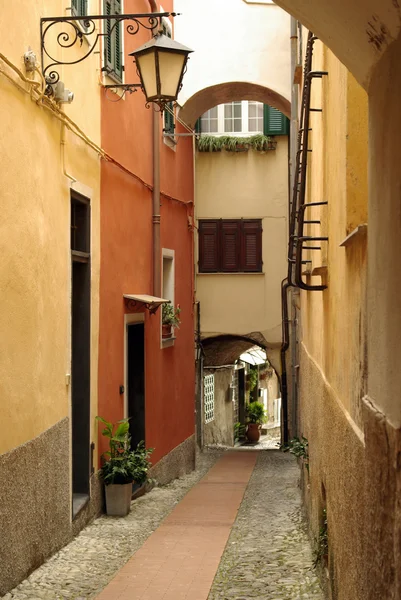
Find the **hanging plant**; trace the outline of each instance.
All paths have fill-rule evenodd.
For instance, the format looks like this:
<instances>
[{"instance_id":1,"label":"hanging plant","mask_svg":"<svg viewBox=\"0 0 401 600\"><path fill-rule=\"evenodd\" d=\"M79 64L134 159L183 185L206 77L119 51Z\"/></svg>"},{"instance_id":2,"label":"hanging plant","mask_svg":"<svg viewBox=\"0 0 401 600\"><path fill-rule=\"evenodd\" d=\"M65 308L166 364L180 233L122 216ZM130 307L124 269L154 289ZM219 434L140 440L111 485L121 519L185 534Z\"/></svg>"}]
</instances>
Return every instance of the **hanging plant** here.
<instances>
[{"instance_id":1,"label":"hanging plant","mask_svg":"<svg viewBox=\"0 0 401 600\"><path fill-rule=\"evenodd\" d=\"M251 149L262 152L270 150L275 150L278 142L272 137L261 134L248 137L226 136L220 136L202 135L197 140L197 148L199 152L219 152L223 150L230 152L243 152Z\"/></svg>"}]
</instances>

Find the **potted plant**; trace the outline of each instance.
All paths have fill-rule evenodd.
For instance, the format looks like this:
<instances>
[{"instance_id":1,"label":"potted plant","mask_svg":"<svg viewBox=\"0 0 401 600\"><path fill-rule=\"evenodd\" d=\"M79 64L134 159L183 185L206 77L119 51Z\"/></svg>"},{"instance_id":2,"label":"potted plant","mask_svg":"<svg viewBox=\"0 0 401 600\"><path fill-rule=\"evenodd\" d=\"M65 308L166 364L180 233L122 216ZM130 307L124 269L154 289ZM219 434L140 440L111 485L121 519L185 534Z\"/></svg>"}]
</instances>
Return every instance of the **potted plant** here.
<instances>
[{"instance_id":1,"label":"potted plant","mask_svg":"<svg viewBox=\"0 0 401 600\"><path fill-rule=\"evenodd\" d=\"M163 304L162 311L162 339L170 338L172 335L172 327L178 328L181 322L180 318L179 318L181 310L179 304L176 308L170 301L169 303Z\"/></svg>"},{"instance_id":2,"label":"potted plant","mask_svg":"<svg viewBox=\"0 0 401 600\"><path fill-rule=\"evenodd\" d=\"M246 434L249 442L257 442L260 437L260 431L261 425L266 421L266 415L264 407L262 403L255 401L250 403L247 407L247 430Z\"/></svg>"},{"instance_id":3,"label":"potted plant","mask_svg":"<svg viewBox=\"0 0 401 600\"><path fill-rule=\"evenodd\" d=\"M151 465L148 458L154 449L146 449L143 441L139 443L136 449L132 450L130 446L129 424L128 419L124 419L115 424L107 421L101 417L96 418L105 425L101 435L109 439L109 450L102 454L103 464L99 473L105 485L106 507L107 514L113 516L125 516L129 513L131 500L133 483L142 484L147 481L147 473Z\"/></svg>"}]
</instances>

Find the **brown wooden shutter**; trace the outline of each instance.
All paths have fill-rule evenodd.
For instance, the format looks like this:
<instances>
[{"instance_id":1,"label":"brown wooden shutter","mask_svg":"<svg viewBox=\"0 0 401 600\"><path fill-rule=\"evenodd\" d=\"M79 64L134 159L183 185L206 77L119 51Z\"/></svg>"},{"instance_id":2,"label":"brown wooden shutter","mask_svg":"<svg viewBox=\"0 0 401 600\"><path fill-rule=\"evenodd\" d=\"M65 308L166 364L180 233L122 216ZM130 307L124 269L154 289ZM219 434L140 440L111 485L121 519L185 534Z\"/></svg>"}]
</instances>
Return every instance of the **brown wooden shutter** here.
<instances>
[{"instance_id":1,"label":"brown wooden shutter","mask_svg":"<svg viewBox=\"0 0 401 600\"><path fill-rule=\"evenodd\" d=\"M219 246L218 242L219 220L200 220L198 230L199 238L199 272L219 272Z\"/></svg>"},{"instance_id":2,"label":"brown wooden shutter","mask_svg":"<svg viewBox=\"0 0 401 600\"><path fill-rule=\"evenodd\" d=\"M241 230L241 225L239 220L221 220L221 272L238 272L240 269L240 260L241 244L240 240Z\"/></svg>"},{"instance_id":3,"label":"brown wooden shutter","mask_svg":"<svg viewBox=\"0 0 401 600\"><path fill-rule=\"evenodd\" d=\"M241 257L241 270L245 272L262 272L262 225L261 220L242 220L242 234Z\"/></svg>"}]
</instances>

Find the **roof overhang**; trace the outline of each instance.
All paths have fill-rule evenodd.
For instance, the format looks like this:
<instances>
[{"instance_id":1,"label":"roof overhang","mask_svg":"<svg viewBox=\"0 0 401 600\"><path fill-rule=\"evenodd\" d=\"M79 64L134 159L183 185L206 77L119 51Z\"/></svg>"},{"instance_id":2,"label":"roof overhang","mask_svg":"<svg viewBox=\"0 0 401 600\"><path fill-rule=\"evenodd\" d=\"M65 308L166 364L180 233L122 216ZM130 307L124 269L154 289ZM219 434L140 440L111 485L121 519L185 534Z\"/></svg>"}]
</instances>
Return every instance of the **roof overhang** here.
<instances>
[{"instance_id":1,"label":"roof overhang","mask_svg":"<svg viewBox=\"0 0 401 600\"><path fill-rule=\"evenodd\" d=\"M150 314L154 314L161 305L171 302L169 300L149 295L127 294L123 295L126 312L132 313L143 312L146 310L148 310Z\"/></svg>"}]
</instances>

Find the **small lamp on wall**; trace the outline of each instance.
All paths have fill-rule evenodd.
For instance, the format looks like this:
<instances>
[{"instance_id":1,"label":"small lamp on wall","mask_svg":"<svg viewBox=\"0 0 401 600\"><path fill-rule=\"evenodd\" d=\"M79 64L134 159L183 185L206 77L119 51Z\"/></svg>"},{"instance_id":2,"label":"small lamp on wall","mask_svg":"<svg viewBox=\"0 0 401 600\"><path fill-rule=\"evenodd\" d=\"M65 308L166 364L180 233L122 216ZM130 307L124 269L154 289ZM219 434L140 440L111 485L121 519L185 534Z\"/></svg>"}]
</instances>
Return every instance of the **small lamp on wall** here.
<instances>
[{"instance_id":1,"label":"small lamp on wall","mask_svg":"<svg viewBox=\"0 0 401 600\"><path fill-rule=\"evenodd\" d=\"M154 102L163 110L166 103L176 100L182 85L182 81L186 68L188 57L192 50L159 32L152 40L146 43L130 54L135 60L142 87L148 102Z\"/></svg>"}]
</instances>

